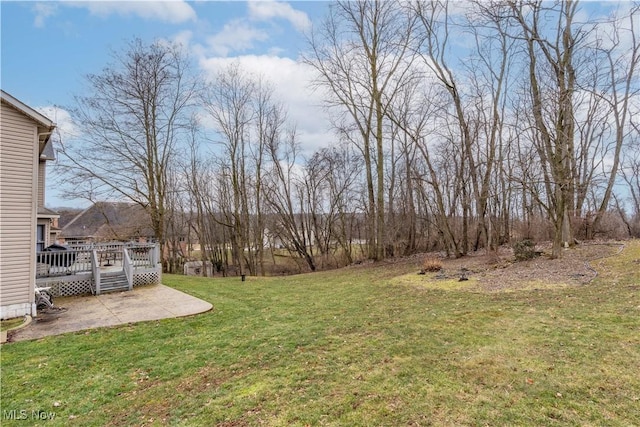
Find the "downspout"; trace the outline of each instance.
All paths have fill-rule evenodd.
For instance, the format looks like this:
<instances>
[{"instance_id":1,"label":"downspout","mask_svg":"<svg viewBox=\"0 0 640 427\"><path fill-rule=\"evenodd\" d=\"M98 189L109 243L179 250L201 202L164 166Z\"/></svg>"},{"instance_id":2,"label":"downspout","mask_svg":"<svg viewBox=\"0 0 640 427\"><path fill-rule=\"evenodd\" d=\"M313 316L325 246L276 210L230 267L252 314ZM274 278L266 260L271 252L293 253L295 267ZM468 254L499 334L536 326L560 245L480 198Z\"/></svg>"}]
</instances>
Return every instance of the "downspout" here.
<instances>
[{"instance_id":1,"label":"downspout","mask_svg":"<svg viewBox=\"0 0 640 427\"><path fill-rule=\"evenodd\" d=\"M38 148L38 160L40 160L42 156L42 152L40 150L40 140L42 136L46 136L45 140L44 138L45 146L47 141L52 134L55 127L55 125L50 127L48 132L39 133L37 134ZM33 287L31 290L32 296L34 299L31 303L31 316L36 318L37 314L37 306L35 301L35 287L36 285L34 281ZM34 196L35 200L35 208L36 228L37 226L37 221L38 201L37 196ZM36 182L38 179L36 175ZM34 262L36 261L34 255ZM36 172L37 170L37 164L36 166ZM36 192L37 195L37 189Z\"/></svg>"}]
</instances>

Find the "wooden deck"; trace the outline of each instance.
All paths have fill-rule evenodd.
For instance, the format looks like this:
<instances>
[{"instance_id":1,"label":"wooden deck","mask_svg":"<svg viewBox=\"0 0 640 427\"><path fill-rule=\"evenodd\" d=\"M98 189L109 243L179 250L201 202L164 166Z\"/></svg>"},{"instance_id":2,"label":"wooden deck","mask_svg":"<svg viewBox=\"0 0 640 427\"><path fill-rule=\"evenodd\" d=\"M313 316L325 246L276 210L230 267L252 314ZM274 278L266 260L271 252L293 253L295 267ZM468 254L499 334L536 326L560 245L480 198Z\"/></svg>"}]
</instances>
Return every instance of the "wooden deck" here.
<instances>
[{"instance_id":1,"label":"wooden deck","mask_svg":"<svg viewBox=\"0 0 640 427\"><path fill-rule=\"evenodd\" d=\"M122 243L98 243L100 244L77 245L70 246L62 250L43 251L37 253L36 286L41 287L50 287L54 296L66 296L90 294L99 295L105 292L113 291L132 290L134 286L161 283L161 268L158 245L154 244Z\"/></svg>"}]
</instances>

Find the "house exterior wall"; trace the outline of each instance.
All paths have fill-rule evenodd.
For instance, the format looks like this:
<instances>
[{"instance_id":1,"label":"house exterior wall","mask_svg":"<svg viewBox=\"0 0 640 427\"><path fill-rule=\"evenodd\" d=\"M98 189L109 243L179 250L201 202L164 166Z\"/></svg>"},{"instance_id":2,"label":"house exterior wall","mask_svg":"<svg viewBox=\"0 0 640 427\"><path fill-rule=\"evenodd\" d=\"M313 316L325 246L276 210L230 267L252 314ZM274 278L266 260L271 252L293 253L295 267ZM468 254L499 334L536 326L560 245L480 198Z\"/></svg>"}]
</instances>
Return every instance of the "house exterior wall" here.
<instances>
[{"instance_id":1,"label":"house exterior wall","mask_svg":"<svg viewBox=\"0 0 640 427\"><path fill-rule=\"evenodd\" d=\"M35 314L34 296L35 276L35 253L34 249L38 190L38 127L36 123L10 106L2 102L1 108L0 155L0 226L2 230L0 244L0 317L4 319L29 314Z\"/></svg>"}]
</instances>

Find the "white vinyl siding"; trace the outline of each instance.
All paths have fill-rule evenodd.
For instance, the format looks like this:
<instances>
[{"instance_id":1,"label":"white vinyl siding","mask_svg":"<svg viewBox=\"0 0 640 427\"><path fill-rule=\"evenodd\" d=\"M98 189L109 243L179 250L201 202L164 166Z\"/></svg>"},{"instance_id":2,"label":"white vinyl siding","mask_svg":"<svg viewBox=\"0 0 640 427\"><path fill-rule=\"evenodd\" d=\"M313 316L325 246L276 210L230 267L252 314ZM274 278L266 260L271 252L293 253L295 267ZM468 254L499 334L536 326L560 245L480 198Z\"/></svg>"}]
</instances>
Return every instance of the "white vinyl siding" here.
<instances>
[{"instance_id":1,"label":"white vinyl siding","mask_svg":"<svg viewBox=\"0 0 640 427\"><path fill-rule=\"evenodd\" d=\"M10 312L9 307L30 307L34 300L35 270L35 247L38 148L37 135L37 124L31 119L3 102L1 106L0 145L0 276L0 302L4 318Z\"/></svg>"}]
</instances>

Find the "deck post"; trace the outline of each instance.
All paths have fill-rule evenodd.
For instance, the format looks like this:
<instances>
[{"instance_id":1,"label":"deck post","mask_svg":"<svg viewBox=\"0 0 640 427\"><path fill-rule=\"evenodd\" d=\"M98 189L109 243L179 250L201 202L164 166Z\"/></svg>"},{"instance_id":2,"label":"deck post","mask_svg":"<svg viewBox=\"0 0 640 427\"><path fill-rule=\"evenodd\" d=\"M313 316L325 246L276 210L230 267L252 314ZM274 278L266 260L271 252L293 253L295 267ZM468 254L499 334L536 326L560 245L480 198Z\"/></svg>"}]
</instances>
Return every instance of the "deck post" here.
<instances>
[{"instance_id":1,"label":"deck post","mask_svg":"<svg viewBox=\"0 0 640 427\"><path fill-rule=\"evenodd\" d=\"M133 287L133 280L134 270L132 261L127 248L123 246L123 268L128 284L128 290L132 291Z\"/></svg>"},{"instance_id":2,"label":"deck post","mask_svg":"<svg viewBox=\"0 0 640 427\"><path fill-rule=\"evenodd\" d=\"M156 243L153 248L154 258L153 267L157 269L158 275L158 283L162 284L162 262L160 250L160 244Z\"/></svg>"},{"instance_id":3,"label":"deck post","mask_svg":"<svg viewBox=\"0 0 640 427\"><path fill-rule=\"evenodd\" d=\"M150 253L150 264L155 268L160 261L159 250L159 244L155 243Z\"/></svg>"},{"instance_id":4,"label":"deck post","mask_svg":"<svg viewBox=\"0 0 640 427\"><path fill-rule=\"evenodd\" d=\"M91 262L92 274L95 285L95 294L99 296L101 292L100 277L100 264L98 259L97 250L93 248L91 258Z\"/></svg>"}]
</instances>

